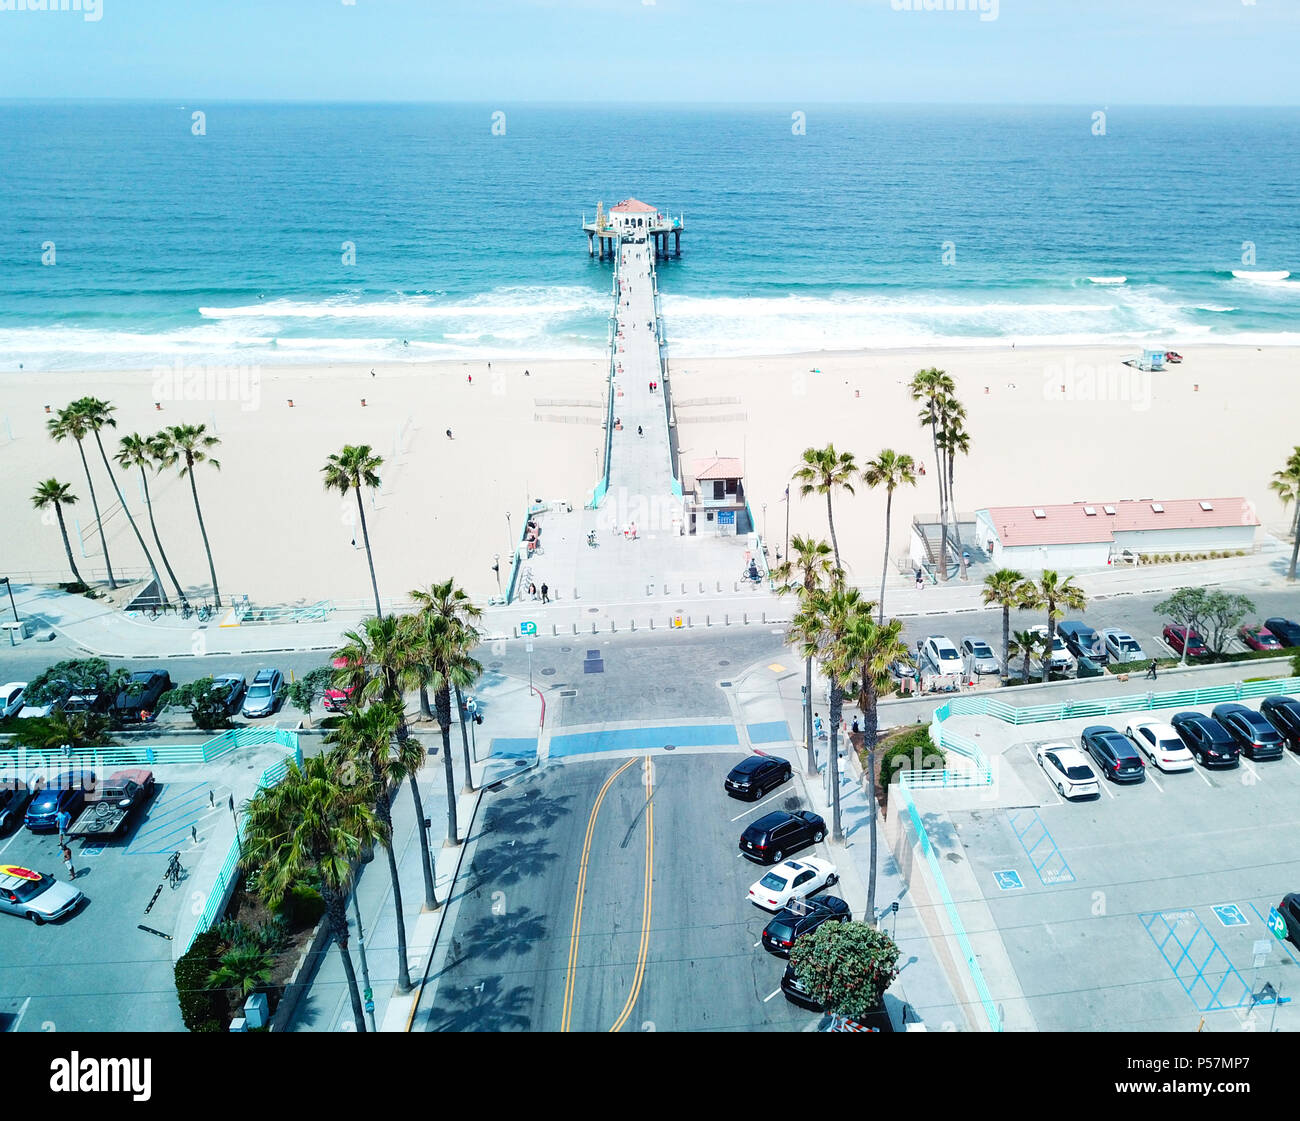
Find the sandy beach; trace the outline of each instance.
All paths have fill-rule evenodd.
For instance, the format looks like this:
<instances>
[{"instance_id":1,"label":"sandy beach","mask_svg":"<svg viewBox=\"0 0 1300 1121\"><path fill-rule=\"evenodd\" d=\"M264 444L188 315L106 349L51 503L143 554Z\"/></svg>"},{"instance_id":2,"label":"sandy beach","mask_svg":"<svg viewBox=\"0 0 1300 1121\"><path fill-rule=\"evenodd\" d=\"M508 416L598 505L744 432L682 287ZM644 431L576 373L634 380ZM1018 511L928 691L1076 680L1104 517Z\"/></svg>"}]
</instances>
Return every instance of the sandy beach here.
<instances>
[{"instance_id":1,"label":"sandy beach","mask_svg":"<svg viewBox=\"0 0 1300 1121\"><path fill-rule=\"evenodd\" d=\"M187 367L162 381L152 372L0 373L0 461L7 484L0 496L0 515L6 528L1 566L16 579L67 579L60 535L29 504L36 482L54 475L82 499L68 515L75 555L85 574L102 567L82 468L73 445L57 445L45 434L46 404L55 409L91 393L117 405L117 431L105 434L111 456L119 436L179 423L204 423L220 437L221 471L200 469L198 485L223 594L265 603L362 600L369 590L353 506L321 488L320 466L345 443L368 443L386 460L381 491L366 502L381 595L402 600L411 588L451 574L480 599L496 593L492 554L507 552L530 497L583 503L597 476L604 361L458 362L367 366L295 366L238 371ZM1285 514L1267 484L1294 444L1296 349L1209 346L1184 349L1184 363L1148 374L1121 365L1132 348L936 349L730 359L671 356L672 388L684 462L715 454L744 458L751 509L775 549L785 541L785 486L804 447L832 442L865 462L885 446L911 454L927 467L928 476L895 497L892 555L905 553L909 521L938 507L933 453L906 386L916 369L938 365L954 378L967 411L972 453L957 464L956 502L963 512L991 504L1244 495L1255 502L1264 530L1281 528ZM206 586L207 571L187 482L167 471L151 481L159 532L183 585ZM879 577L885 496L861 491L835 499L840 546L855 580L870 586ZM144 560L121 514L106 519L114 567L139 574ZM826 535L824 500L794 491L789 532ZM116 502L92 443L87 448L102 511ZM120 476L124 492L149 541L137 474ZM73 517L86 535L87 560L80 557Z\"/></svg>"}]
</instances>

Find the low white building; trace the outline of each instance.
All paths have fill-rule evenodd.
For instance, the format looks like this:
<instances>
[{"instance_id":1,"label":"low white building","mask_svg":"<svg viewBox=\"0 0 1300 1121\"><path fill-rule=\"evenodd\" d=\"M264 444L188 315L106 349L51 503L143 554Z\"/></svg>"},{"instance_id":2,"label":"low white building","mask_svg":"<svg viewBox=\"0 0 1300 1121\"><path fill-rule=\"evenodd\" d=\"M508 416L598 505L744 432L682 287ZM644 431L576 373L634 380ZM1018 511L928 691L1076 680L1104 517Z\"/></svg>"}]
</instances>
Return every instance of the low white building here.
<instances>
[{"instance_id":1,"label":"low white building","mask_svg":"<svg viewBox=\"0 0 1300 1121\"><path fill-rule=\"evenodd\" d=\"M659 224L658 209L633 198L621 201L609 210L609 219L614 228L624 235L646 234L652 226Z\"/></svg>"},{"instance_id":2,"label":"low white building","mask_svg":"<svg viewBox=\"0 0 1300 1121\"><path fill-rule=\"evenodd\" d=\"M684 506L686 518L686 532L691 535L745 536L752 530L746 504L743 479L743 466L740 459L715 456L695 462L692 472L684 481Z\"/></svg>"},{"instance_id":3,"label":"low white building","mask_svg":"<svg viewBox=\"0 0 1300 1121\"><path fill-rule=\"evenodd\" d=\"M1259 520L1251 503L1242 497L1159 501L1147 499L1032 506L992 507L976 511L977 539L995 566L1026 570L1099 568L1128 555L1252 551Z\"/></svg>"}]
</instances>

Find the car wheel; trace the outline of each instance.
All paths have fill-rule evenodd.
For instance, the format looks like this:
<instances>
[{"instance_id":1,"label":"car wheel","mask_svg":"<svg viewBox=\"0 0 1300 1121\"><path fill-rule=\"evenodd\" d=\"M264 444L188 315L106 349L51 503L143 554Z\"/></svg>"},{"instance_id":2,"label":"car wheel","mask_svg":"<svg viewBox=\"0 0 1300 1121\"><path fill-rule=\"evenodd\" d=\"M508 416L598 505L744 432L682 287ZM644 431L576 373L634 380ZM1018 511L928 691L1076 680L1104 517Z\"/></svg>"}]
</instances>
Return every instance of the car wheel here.
<instances>
[{"instance_id":1,"label":"car wheel","mask_svg":"<svg viewBox=\"0 0 1300 1121\"><path fill-rule=\"evenodd\" d=\"M792 769L788 767L783 772L780 781L781 783L788 782L792 779Z\"/></svg>"},{"instance_id":2,"label":"car wheel","mask_svg":"<svg viewBox=\"0 0 1300 1121\"><path fill-rule=\"evenodd\" d=\"M837 873L833 873L828 878L826 885L828 887L833 886L839 882L839 877Z\"/></svg>"},{"instance_id":3,"label":"car wheel","mask_svg":"<svg viewBox=\"0 0 1300 1121\"><path fill-rule=\"evenodd\" d=\"M34 912L27 912L26 917L36 925L43 925L45 920L42 916Z\"/></svg>"},{"instance_id":4,"label":"car wheel","mask_svg":"<svg viewBox=\"0 0 1300 1121\"><path fill-rule=\"evenodd\" d=\"M777 850L773 855L773 863L779 863L783 860L784 856L784 852L781 850Z\"/></svg>"},{"instance_id":5,"label":"car wheel","mask_svg":"<svg viewBox=\"0 0 1300 1121\"><path fill-rule=\"evenodd\" d=\"M1059 794L1063 797L1065 797L1065 791L1062 783L1058 782L1057 784L1057 790Z\"/></svg>"},{"instance_id":6,"label":"car wheel","mask_svg":"<svg viewBox=\"0 0 1300 1121\"><path fill-rule=\"evenodd\" d=\"M823 831L819 830L814 833L813 838L814 843L819 843L823 840L824 836Z\"/></svg>"}]
</instances>

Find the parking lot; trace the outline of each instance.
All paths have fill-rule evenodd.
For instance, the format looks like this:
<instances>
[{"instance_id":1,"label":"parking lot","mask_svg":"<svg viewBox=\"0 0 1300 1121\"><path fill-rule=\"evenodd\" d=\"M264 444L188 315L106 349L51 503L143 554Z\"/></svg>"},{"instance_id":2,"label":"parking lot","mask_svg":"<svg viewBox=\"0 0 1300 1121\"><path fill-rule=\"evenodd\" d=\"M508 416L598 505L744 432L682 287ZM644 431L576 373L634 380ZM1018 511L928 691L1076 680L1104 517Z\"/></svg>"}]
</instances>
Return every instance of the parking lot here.
<instances>
[{"instance_id":1,"label":"parking lot","mask_svg":"<svg viewBox=\"0 0 1300 1121\"><path fill-rule=\"evenodd\" d=\"M748 902L745 894L764 869L738 855L738 837L749 822L771 810L807 808L799 774L757 805L733 800L722 791L723 778L745 753L717 749L652 753L653 797L647 805L644 756L613 755L564 763L485 796L461 891L452 903L448 960L431 980L415 1026L433 1030L607 1030L622 1021L622 1030L812 1030L824 1018L787 1002L779 988L785 962L763 950L758 939L771 916ZM575 935L574 907L580 875L586 879L583 906ZM653 805L653 845L647 847L646 822ZM824 844L798 854L826 856Z\"/></svg>"},{"instance_id":2,"label":"parking lot","mask_svg":"<svg viewBox=\"0 0 1300 1121\"><path fill-rule=\"evenodd\" d=\"M1009 728L979 717L983 743L990 748L996 737L1011 741L1001 753L989 807L942 810L944 794L921 790L916 801L929 816L929 835L950 868L963 922L977 943L995 931L1002 946L979 955L995 999L1004 1005L1008 1025L1049 1030L1230 1031L1299 1029L1300 949L1271 935L1264 920L1287 892L1300 890L1300 851L1294 843L1300 820L1300 757L1288 750L1280 760L1254 762L1245 759L1233 770L1162 773L1149 766L1144 783L1122 786L1102 780L1100 796L1070 803L1059 797L1035 762L1034 749L1043 742L1076 742L1083 724L1108 724L1123 731L1128 717ZM1270 984L1285 1002L1252 1000Z\"/></svg>"}]
</instances>

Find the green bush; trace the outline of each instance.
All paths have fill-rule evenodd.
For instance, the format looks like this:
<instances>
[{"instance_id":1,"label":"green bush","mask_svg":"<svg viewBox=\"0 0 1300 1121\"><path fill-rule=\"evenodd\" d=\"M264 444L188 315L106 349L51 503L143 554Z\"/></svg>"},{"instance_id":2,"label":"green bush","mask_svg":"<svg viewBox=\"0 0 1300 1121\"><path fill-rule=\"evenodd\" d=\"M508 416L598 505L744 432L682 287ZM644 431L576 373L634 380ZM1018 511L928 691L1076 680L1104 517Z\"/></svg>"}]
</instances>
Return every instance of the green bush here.
<instances>
[{"instance_id":1,"label":"green bush","mask_svg":"<svg viewBox=\"0 0 1300 1121\"><path fill-rule=\"evenodd\" d=\"M227 1009L226 995L221 991L208 988L208 978L219 966L224 947L222 935L216 930L210 930L197 936L192 946L177 962L174 968L175 985L184 1022L190 1032L223 1032L229 1026L221 1020Z\"/></svg>"},{"instance_id":2,"label":"green bush","mask_svg":"<svg viewBox=\"0 0 1300 1121\"><path fill-rule=\"evenodd\" d=\"M296 883L285 895L278 906L274 909L276 914L283 917L292 929L299 930L315 926L325 912L325 903L319 891L309 885Z\"/></svg>"}]
</instances>

